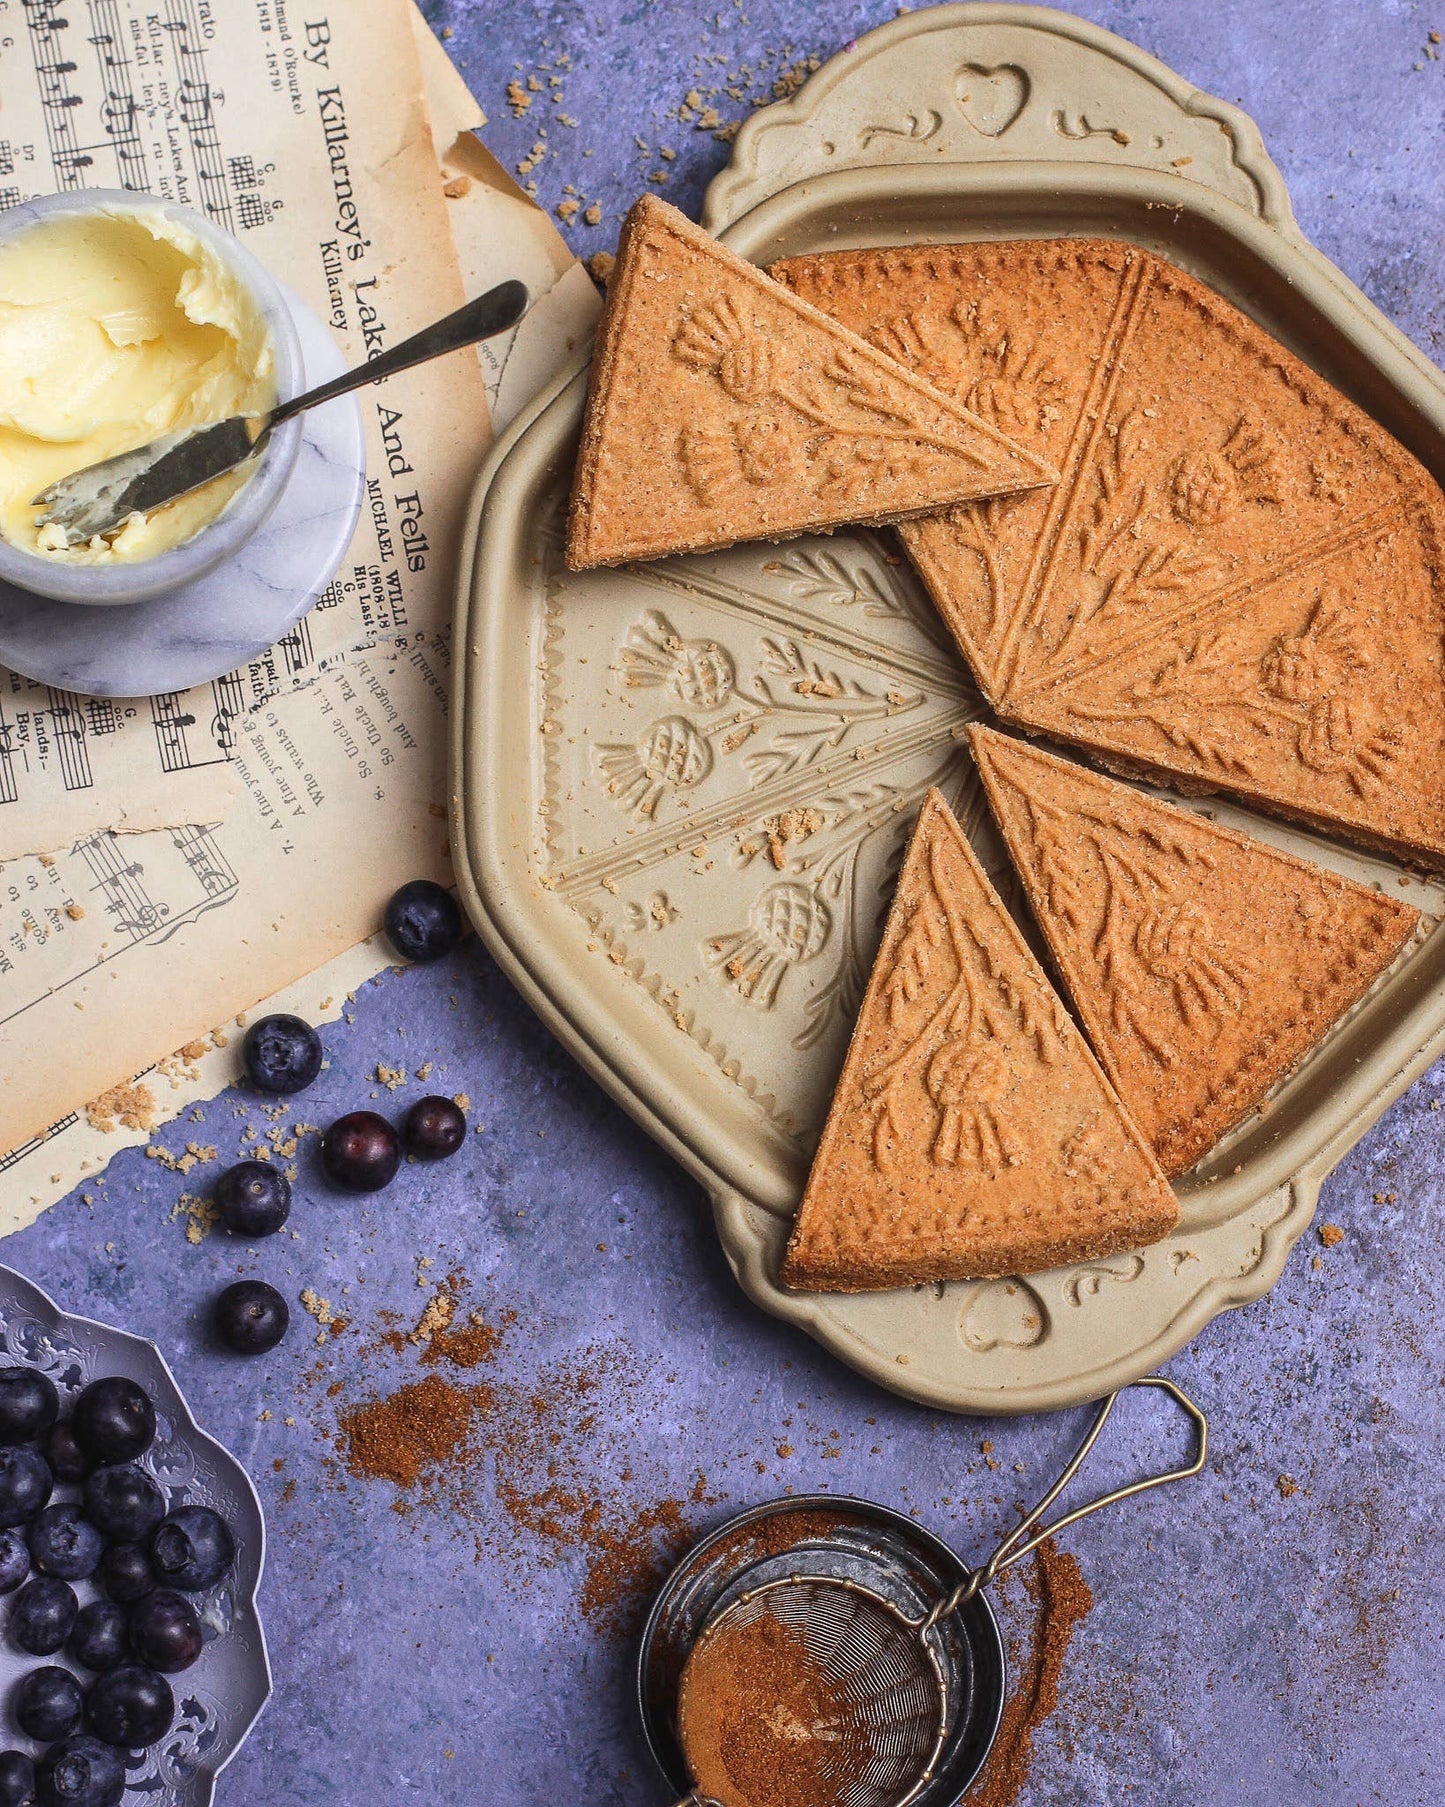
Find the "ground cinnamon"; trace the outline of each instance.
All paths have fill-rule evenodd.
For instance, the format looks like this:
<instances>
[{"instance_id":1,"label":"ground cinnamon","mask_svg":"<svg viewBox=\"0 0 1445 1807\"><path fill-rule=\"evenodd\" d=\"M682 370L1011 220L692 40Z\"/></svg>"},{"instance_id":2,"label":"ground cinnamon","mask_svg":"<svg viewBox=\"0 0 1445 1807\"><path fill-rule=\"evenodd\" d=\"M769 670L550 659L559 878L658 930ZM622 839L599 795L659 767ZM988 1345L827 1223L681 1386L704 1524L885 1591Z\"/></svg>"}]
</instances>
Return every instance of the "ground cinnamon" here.
<instances>
[{"instance_id":1,"label":"ground cinnamon","mask_svg":"<svg viewBox=\"0 0 1445 1807\"><path fill-rule=\"evenodd\" d=\"M414 1486L422 1473L447 1462L462 1448L474 1424L476 1401L472 1396L432 1375L424 1380L404 1386L388 1398L376 1399L342 1416L340 1422L355 1473L386 1479L403 1488Z\"/></svg>"},{"instance_id":2,"label":"ground cinnamon","mask_svg":"<svg viewBox=\"0 0 1445 1807\"><path fill-rule=\"evenodd\" d=\"M802 1544L826 1539L843 1524L854 1523L866 1526L868 1521L842 1510L800 1508L794 1510L775 1513L737 1529L718 1552L718 1557L730 1565L735 1553L750 1561L761 1561L784 1553Z\"/></svg>"},{"instance_id":3,"label":"ground cinnamon","mask_svg":"<svg viewBox=\"0 0 1445 1807\"><path fill-rule=\"evenodd\" d=\"M1065 1655L1075 1628L1092 1609L1095 1598L1074 1556L1049 1540L1039 1546L1032 1564L1022 1572L1025 1589L1037 1609L1012 1692L1006 1702L995 1744L979 1780L966 1796L964 1807L1015 1807L1029 1777L1033 1754L1033 1735L1057 1709L1059 1684Z\"/></svg>"},{"instance_id":4,"label":"ground cinnamon","mask_svg":"<svg viewBox=\"0 0 1445 1807\"><path fill-rule=\"evenodd\" d=\"M843 1783L865 1770L873 1743L842 1693L809 1652L801 1631L764 1610L753 1617L726 1619L698 1642L684 1669L678 1703L679 1737L698 1791L727 1807L818 1807L843 1797Z\"/></svg>"},{"instance_id":5,"label":"ground cinnamon","mask_svg":"<svg viewBox=\"0 0 1445 1807\"><path fill-rule=\"evenodd\" d=\"M597 1437L598 1406L605 1394L614 1407L639 1380L617 1347L591 1349L514 1378L497 1364L516 1314L461 1314L466 1277L456 1272L439 1285L435 1297L449 1304L412 1330L388 1316L364 1350L420 1363L426 1375L349 1405L337 1404L337 1477L389 1483L398 1491L392 1507L402 1517L436 1510L458 1532L472 1536L479 1560L502 1557L505 1570L522 1578L528 1570L580 1559L579 1607L589 1622L620 1634L632 1631L658 1582L694 1537L695 1508L713 1502L701 1475L688 1496L646 1498L643 1474L631 1468L614 1440ZM485 1382L470 1372L486 1368Z\"/></svg>"}]
</instances>

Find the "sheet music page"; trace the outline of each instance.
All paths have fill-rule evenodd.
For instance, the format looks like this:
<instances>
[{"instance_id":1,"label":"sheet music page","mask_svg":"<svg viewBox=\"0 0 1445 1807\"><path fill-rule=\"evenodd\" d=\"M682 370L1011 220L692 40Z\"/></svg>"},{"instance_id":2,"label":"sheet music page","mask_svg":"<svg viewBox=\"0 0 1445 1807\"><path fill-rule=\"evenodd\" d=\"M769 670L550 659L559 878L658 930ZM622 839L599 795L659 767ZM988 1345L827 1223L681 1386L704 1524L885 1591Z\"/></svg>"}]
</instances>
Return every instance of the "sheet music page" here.
<instances>
[{"instance_id":1,"label":"sheet music page","mask_svg":"<svg viewBox=\"0 0 1445 1807\"><path fill-rule=\"evenodd\" d=\"M466 496L489 439L478 361L461 354L361 393L369 446L369 491L354 544L321 604L267 656L185 695L97 708L0 672L0 852L17 851L0 868L0 1149L18 1150L103 1093L368 936L388 890L414 875L445 877L444 727L454 555ZM459 305L463 295L406 0L297 6L266 0L0 0L0 206L56 189L131 184L206 209L308 300L355 363ZM23 1160L10 1159L6 1207L29 1210Z\"/></svg>"},{"instance_id":2,"label":"sheet music page","mask_svg":"<svg viewBox=\"0 0 1445 1807\"><path fill-rule=\"evenodd\" d=\"M494 433L501 433L528 400L588 345L601 310L598 290L550 217L518 185L476 135L486 118L418 10L413 16L452 233L470 292L477 292L511 277L525 282L533 302L518 327L478 346Z\"/></svg>"}]
</instances>

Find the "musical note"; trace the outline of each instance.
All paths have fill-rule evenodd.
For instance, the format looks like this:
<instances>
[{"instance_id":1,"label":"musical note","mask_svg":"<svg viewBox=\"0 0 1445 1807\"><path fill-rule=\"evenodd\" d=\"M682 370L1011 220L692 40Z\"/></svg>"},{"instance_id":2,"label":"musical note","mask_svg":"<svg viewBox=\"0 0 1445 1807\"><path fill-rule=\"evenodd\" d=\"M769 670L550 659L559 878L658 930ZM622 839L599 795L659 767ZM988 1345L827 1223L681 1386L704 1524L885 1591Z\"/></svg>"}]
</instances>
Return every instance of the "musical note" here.
<instances>
[{"instance_id":1,"label":"musical note","mask_svg":"<svg viewBox=\"0 0 1445 1807\"><path fill-rule=\"evenodd\" d=\"M128 133L133 127L137 113L136 101L130 95L114 95L108 93L102 105L101 116L106 131L113 135Z\"/></svg>"}]
</instances>

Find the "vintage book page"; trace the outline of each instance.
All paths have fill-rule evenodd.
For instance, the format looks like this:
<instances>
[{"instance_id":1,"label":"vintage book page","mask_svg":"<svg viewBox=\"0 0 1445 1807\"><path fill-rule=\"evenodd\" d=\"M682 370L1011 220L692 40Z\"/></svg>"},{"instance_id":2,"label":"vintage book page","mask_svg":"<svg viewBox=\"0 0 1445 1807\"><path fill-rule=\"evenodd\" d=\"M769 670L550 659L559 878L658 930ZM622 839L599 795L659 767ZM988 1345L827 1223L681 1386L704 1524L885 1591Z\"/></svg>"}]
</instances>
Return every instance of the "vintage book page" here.
<instances>
[{"instance_id":1,"label":"vintage book page","mask_svg":"<svg viewBox=\"0 0 1445 1807\"><path fill-rule=\"evenodd\" d=\"M446 870L439 806L453 557L465 497L489 436L477 361L463 354L362 393L371 471L360 529L331 591L273 655L191 694L106 711L58 697L26 715L56 738L61 720L79 731L37 784L10 716L5 811L46 820L48 788L87 794L88 822L69 819L46 857L7 861L0 886L0 1149L24 1143L56 1118L363 938L392 882ZM236 233L311 303L355 362L460 304L463 293L434 155L409 9L399 0L289 14L265 0L214 9L189 0L115 0L89 13L40 0L26 8L0 76L14 199L53 188L130 181L203 207ZM116 835L132 799L162 792L165 831ZM222 764L235 789L218 821L212 767Z\"/></svg>"},{"instance_id":2,"label":"vintage book page","mask_svg":"<svg viewBox=\"0 0 1445 1807\"><path fill-rule=\"evenodd\" d=\"M588 345L601 309L599 292L553 223L473 134L486 123L484 115L418 10L413 12L437 156L459 259L471 293L513 277L525 282L533 299L531 309L514 330L478 346L494 433L501 433L521 407L565 366L578 361Z\"/></svg>"},{"instance_id":3,"label":"vintage book page","mask_svg":"<svg viewBox=\"0 0 1445 1807\"><path fill-rule=\"evenodd\" d=\"M0 1229L16 1228L100 1166L120 1147L145 1141L150 1127L177 1114L188 1103L211 1096L236 1076L237 1031L208 998L193 998L197 1013L179 1035L150 1043L143 1058L128 1070L140 1079L94 1109L95 1091L76 1097L60 1121L48 1123L0 1159ZM550 274L551 298L566 290L565 305L540 321L529 315L530 349L524 342L525 368L539 370L542 381L576 353L595 319L598 298L577 264L562 265L566 249L551 222L525 196L498 209L492 185L481 181L457 183L461 168L449 161L430 177L446 194L446 216L459 245L472 253L463 263L465 292L474 293L511 272L506 251L514 247L517 267ZM255 735L256 760L272 757L284 738L294 744L303 732L320 764L349 765L336 721L335 684L339 676L354 693L358 675L367 683L378 681L375 660L367 657L363 674L349 669L252 712L244 728ZM442 825L430 812L441 795L445 723L443 694L416 665L405 664L415 710L406 721L407 736L391 742L390 788L425 802L438 866L442 862ZM393 958L382 937L374 937L337 955L257 1004L255 1009L291 1009L318 1023L339 1016L351 992ZM460 137L482 118L464 83L414 8L410 8L438 145L465 160L471 140ZM30 916L46 931L74 922L65 900L54 901L77 866L73 856L56 851L50 861L16 861L0 871L0 927L8 927L9 887L16 883L30 898ZM155 766L161 735L150 703L108 705L65 699L79 710L118 711ZM146 858L176 870L175 835L109 838L110 850L145 849ZM126 789L123 802L129 810L164 809L153 774L137 756L135 782ZM233 755L186 768L192 777L207 775L218 780L219 814L225 814L225 797L241 787ZM86 1031L86 1012L51 1010L46 999L45 1020L64 1038L53 1060L68 1060L70 1046ZM331 811L319 810L296 832L326 848L344 821L345 801ZM380 842L394 817L372 797L367 821ZM27 1041L0 1024L0 1061ZM183 715L194 698L166 699L168 721ZM253 882L237 901L242 913L253 910L259 890ZM395 667L383 681L389 698L405 681ZM500 383L504 370L484 361L490 391ZM255 875L264 878L269 849L259 848ZM6 1016L7 976L0 972L0 1016ZM54 1108L52 1056L44 1061L52 1080L44 1095ZM181 731L194 740L203 723L199 717ZM503 363L509 378L520 368L509 352ZM486 247L486 265L471 261L476 246ZM49 843L57 849L72 839L68 830ZM49 910L36 911L36 898L49 897ZM59 781L53 783L51 802L64 793ZM111 783L107 795L119 800L121 787ZM398 865L395 880L414 874ZM77 897L68 899L77 911L87 908ZM445 620L450 604L444 600L439 615ZM518 391L511 411L526 397ZM368 891L372 904L382 888ZM0 952L10 952L6 935Z\"/></svg>"}]
</instances>

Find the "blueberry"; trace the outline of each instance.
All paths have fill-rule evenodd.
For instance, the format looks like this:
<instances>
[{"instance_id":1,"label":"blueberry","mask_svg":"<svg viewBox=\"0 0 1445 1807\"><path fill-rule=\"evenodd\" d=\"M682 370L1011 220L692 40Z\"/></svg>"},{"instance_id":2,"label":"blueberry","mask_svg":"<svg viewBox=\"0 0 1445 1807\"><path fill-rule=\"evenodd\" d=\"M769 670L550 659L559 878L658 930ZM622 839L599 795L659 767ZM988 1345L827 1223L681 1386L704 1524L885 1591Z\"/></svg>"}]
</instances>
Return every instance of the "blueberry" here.
<instances>
[{"instance_id":1,"label":"blueberry","mask_svg":"<svg viewBox=\"0 0 1445 1807\"><path fill-rule=\"evenodd\" d=\"M241 1280L228 1285L217 1297L212 1314L216 1333L228 1348L239 1354L261 1354L273 1348L283 1339L289 1324L289 1309L284 1298L276 1288L260 1280Z\"/></svg>"},{"instance_id":2,"label":"blueberry","mask_svg":"<svg viewBox=\"0 0 1445 1807\"><path fill-rule=\"evenodd\" d=\"M212 1509L198 1504L178 1507L157 1528L150 1539L150 1555L159 1579L163 1584L189 1592L201 1590L214 1584L230 1568L235 1552L233 1537L224 1519Z\"/></svg>"},{"instance_id":3,"label":"blueberry","mask_svg":"<svg viewBox=\"0 0 1445 1807\"><path fill-rule=\"evenodd\" d=\"M243 1046L243 1059L247 1075L256 1089L273 1094L293 1094L309 1086L320 1073L323 1057L322 1044L315 1030L300 1018L290 1014L273 1014L260 1019L247 1030Z\"/></svg>"},{"instance_id":4,"label":"blueberry","mask_svg":"<svg viewBox=\"0 0 1445 1807\"><path fill-rule=\"evenodd\" d=\"M119 1375L93 1381L77 1397L73 1417L74 1432L83 1451L94 1461L102 1463L128 1462L143 1454L155 1438L156 1414L148 1394L135 1382Z\"/></svg>"},{"instance_id":5,"label":"blueberry","mask_svg":"<svg viewBox=\"0 0 1445 1807\"><path fill-rule=\"evenodd\" d=\"M404 884L391 898L385 911L385 929L395 948L404 958L420 963L435 961L452 951L463 937L464 923L459 906L448 890L433 881L422 879Z\"/></svg>"},{"instance_id":6,"label":"blueberry","mask_svg":"<svg viewBox=\"0 0 1445 1807\"><path fill-rule=\"evenodd\" d=\"M133 1543L144 1540L165 1515L167 1502L160 1488L152 1477L133 1464L107 1466L96 1469L86 1480L83 1491L84 1510L91 1522L108 1540Z\"/></svg>"},{"instance_id":7,"label":"blueberry","mask_svg":"<svg viewBox=\"0 0 1445 1807\"><path fill-rule=\"evenodd\" d=\"M126 1784L124 1762L119 1753L91 1736L76 1734L53 1745L44 1753L37 1766L38 1798L43 1807L120 1807Z\"/></svg>"},{"instance_id":8,"label":"blueberry","mask_svg":"<svg viewBox=\"0 0 1445 1807\"><path fill-rule=\"evenodd\" d=\"M156 1586L156 1577L146 1550L140 1544L114 1544L105 1552L97 1577L111 1599L122 1604L129 1604L141 1598Z\"/></svg>"},{"instance_id":9,"label":"blueberry","mask_svg":"<svg viewBox=\"0 0 1445 1807\"><path fill-rule=\"evenodd\" d=\"M177 1673L191 1666L200 1656L203 1646L200 1622L193 1606L184 1596L168 1589L159 1589L149 1594L132 1608L129 1617L130 1646L136 1657L147 1666L167 1674Z\"/></svg>"},{"instance_id":10,"label":"blueberry","mask_svg":"<svg viewBox=\"0 0 1445 1807\"><path fill-rule=\"evenodd\" d=\"M0 1528L8 1529L23 1524L45 1505L53 1489L53 1478L49 1466L35 1449L21 1447L0 1447Z\"/></svg>"},{"instance_id":11,"label":"blueberry","mask_svg":"<svg viewBox=\"0 0 1445 1807\"><path fill-rule=\"evenodd\" d=\"M70 1649L77 1661L87 1668L99 1672L108 1671L124 1661L129 1651L130 1621L126 1611L112 1600L96 1599L80 1609L70 1639Z\"/></svg>"},{"instance_id":12,"label":"blueberry","mask_svg":"<svg viewBox=\"0 0 1445 1807\"><path fill-rule=\"evenodd\" d=\"M28 1672L15 1690L13 1709L15 1722L24 1735L42 1743L68 1736L79 1724L82 1706L82 1689L76 1677L68 1670L56 1665L46 1665Z\"/></svg>"},{"instance_id":13,"label":"blueberry","mask_svg":"<svg viewBox=\"0 0 1445 1807\"><path fill-rule=\"evenodd\" d=\"M362 1110L349 1113L336 1120L325 1132L321 1146L322 1165L329 1178L338 1186L354 1192L369 1192L384 1188L395 1175L400 1161L400 1142L395 1130L386 1120L374 1112Z\"/></svg>"},{"instance_id":14,"label":"blueberry","mask_svg":"<svg viewBox=\"0 0 1445 1807\"><path fill-rule=\"evenodd\" d=\"M415 1103L408 1112L402 1127L402 1141L407 1152L421 1159L434 1160L445 1158L455 1153L462 1145L466 1132L466 1119L460 1107L451 1099L439 1096L427 1096Z\"/></svg>"},{"instance_id":15,"label":"blueberry","mask_svg":"<svg viewBox=\"0 0 1445 1807\"><path fill-rule=\"evenodd\" d=\"M48 1656L59 1650L69 1637L77 1615L78 1603L74 1591L66 1582L41 1574L28 1580L15 1596L9 1614L9 1636L15 1645L32 1655Z\"/></svg>"},{"instance_id":16,"label":"blueberry","mask_svg":"<svg viewBox=\"0 0 1445 1807\"><path fill-rule=\"evenodd\" d=\"M158 1741L170 1729L174 1716L174 1696L170 1685L162 1675L136 1664L126 1664L97 1679L83 1703L87 1728L106 1744L127 1750L139 1750Z\"/></svg>"},{"instance_id":17,"label":"blueberry","mask_svg":"<svg viewBox=\"0 0 1445 1807\"><path fill-rule=\"evenodd\" d=\"M30 1574L31 1562L29 1547L22 1529L13 1527L0 1532L0 1595L12 1593Z\"/></svg>"},{"instance_id":18,"label":"blueberry","mask_svg":"<svg viewBox=\"0 0 1445 1807\"><path fill-rule=\"evenodd\" d=\"M34 1566L43 1573L65 1581L83 1579L95 1573L104 1550L104 1538L78 1504L60 1503L47 1506L34 1517L26 1531Z\"/></svg>"},{"instance_id":19,"label":"blueberry","mask_svg":"<svg viewBox=\"0 0 1445 1807\"><path fill-rule=\"evenodd\" d=\"M41 1447L57 1481L71 1483L82 1481L92 1465L76 1438L73 1426L68 1420L53 1425L43 1440Z\"/></svg>"},{"instance_id":20,"label":"blueberry","mask_svg":"<svg viewBox=\"0 0 1445 1807\"><path fill-rule=\"evenodd\" d=\"M245 1160L227 1169L219 1178L213 1192L213 1200L224 1227L234 1235L255 1238L271 1234L279 1230L287 1220L291 1205L291 1187L283 1171L266 1161Z\"/></svg>"},{"instance_id":21,"label":"blueberry","mask_svg":"<svg viewBox=\"0 0 1445 1807\"><path fill-rule=\"evenodd\" d=\"M35 1764L30 1756L15 1750L0 1751L0 1807L37 1807L37 1785Z\"/></svg>"},{"instance_id":22,"label":"blueberry","mask_svg":"<svg viewBox=\"0 0 1445 1807\"><path fill-rule=\"evenodd\" d=\"M0 1445L14 1445L31 1441L43 1435L56 1421L59 1411L59 1398L55 1387L48 1377L34 1369L21 1366L0 1367Z\"/></svg>"}]
</instances>

